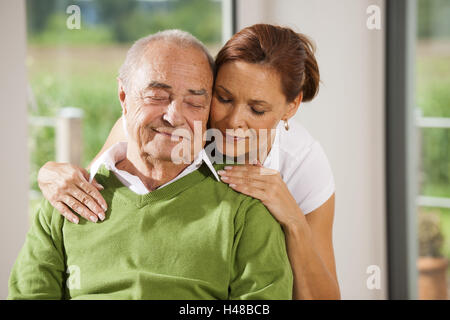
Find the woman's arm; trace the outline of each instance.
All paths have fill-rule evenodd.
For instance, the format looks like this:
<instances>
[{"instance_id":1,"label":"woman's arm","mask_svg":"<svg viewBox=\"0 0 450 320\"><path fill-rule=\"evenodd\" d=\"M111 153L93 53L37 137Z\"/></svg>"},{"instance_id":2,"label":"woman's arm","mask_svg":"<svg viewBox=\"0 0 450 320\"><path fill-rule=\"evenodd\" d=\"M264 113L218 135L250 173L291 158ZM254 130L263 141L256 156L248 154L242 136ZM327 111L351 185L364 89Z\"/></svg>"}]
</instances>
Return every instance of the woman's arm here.
<instances>
[{"instance_id":1,"label":"woman's arm","mask_svg":"<svg viewBox=\"0 0 450 320\"><path fill-rule=\"evenodd\" d=\"M332 241L332 228L334 216L334 194L320 207L305 216L297 204L278 172L274 170L252 165L226 167L218 172L221 176L222 180L235 190L258 199L264 204L281 225L285 233L287 250L294 277L293 299L340 299L340 292L337 279Z\"/></svg>"},{"instance_id":2,"label":"woman's arm","mask_svg":"<svg viewBox=\"0 0 450 320\"><path fill-rule=\"evenodd\" d=\"M332 228L334 213L335 195L333 194L322 206L315 210L304 216L300 209L299 220L283 226L286 236L286 241L287 249L295 280L293 292L293 299L299 300L312 299L340 299L340 292L337 278L333 246L332 241Z\"/></svg>"},{"instance_id":3,"label":"woman's arm","mask_svg":"<svg viewBox=\"0 0 450 320\"><path fill-rule=\"evenodd\" d=\"M99 218L104 221L107 208L106 202L99 191L104 188L93 179L92 184L88 182L89 178L89 174L86 169L67 163L48 162L39 170L38 177L38 184L44 196L51 204L55 208L66 218L74 223L78 223L79 219L69 208L85 218L93 222L97 222ZM127 140L122 129L121 119L119 118L114 125L104 145L100 151L89 165L88 170L92 164L104 151L117 142Z\"/></svg>"},{"instance_id":4,"label":"woman's arm","mask_svg":"<svg viewBox=\"0 0 450 320\"><path fill-rule=\"evenodd\" d=\"M115 123L109 134L105 143L102 148L99 152L94 158L88 166L87 169L89 170L92 164L108 149L113 145L118 142L122 141L126 141L126 137L123 130L121 120L121 116Z\"/></svg>"}]
</instances>

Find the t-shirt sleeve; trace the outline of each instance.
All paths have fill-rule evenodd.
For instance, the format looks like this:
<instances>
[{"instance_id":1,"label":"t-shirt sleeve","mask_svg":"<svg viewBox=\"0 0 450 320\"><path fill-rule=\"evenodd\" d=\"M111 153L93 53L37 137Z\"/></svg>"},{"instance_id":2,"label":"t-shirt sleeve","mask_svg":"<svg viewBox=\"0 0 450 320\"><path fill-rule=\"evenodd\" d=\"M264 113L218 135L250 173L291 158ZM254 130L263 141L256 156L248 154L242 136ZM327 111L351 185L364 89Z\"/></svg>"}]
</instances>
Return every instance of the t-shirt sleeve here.
<instances>
[{"instance_id":1,"label":"t-shirt sleeve","mask_svg":"<svg viewBox=\"0 0 450 320\"><path fill-rule=\"evenodd\" d=\"M62 244L62 235L61 228L63 223L63 219L59 214L53 213L53 208L47 200L43 200L39 209L33 217L31 226L27 234L25 242L14 264L9 280L9 287L8 299L62 299L64 295L63 278L65 270L64 258Z\"/></svg>"},{"instance_id":2,"label":"t-shirt sleeve","mask_svg":"<svg viewBox=\"0 0 450 320\"><path fill-rule=\"evenodd\" d=\"M287 172L284 178L290 191L303 213L307 214L318 208L328 200L335 191L335 183L332 171L327 157L322 147L319 142L314 141L308 149L305 154L289 172Z\"/></svg>"},{"instance_id":3,"label":"t-shirt sleeve","mask_svg":"<svg viewBox=\"0 0 450 320\"><path fill-rule=\"evenodd\" d=\"M231 276L229 290L229 300L292 300L293 276L286 250L284 233L281 227L260 201L252 199L249 206L238 213L235 219L235 232L232 256Z\"/></svg>"}]
</instances>

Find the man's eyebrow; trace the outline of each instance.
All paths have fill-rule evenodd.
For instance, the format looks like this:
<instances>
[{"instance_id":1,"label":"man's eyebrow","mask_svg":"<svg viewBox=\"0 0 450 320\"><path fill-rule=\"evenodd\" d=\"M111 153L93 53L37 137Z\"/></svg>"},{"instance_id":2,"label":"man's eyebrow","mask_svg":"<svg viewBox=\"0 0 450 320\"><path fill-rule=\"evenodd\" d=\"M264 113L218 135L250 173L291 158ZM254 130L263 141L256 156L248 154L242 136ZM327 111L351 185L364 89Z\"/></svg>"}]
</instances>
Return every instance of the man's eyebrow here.
<instances>
[{"instance_id":1,"label":"man's eyebrow","mask_svg":"<svg viewBox=\"0 0 450 320\"><path fill-rule=\"evenodd\" d=\"M146 87L149 88L155 88L168 89L172 89L172 87L170 85L163 83L155 81L153 81ZM189 89L188 92L194 95L206 95L207 97L207 90L205 89L201 89L197 90L193 89Z\"/></svg>"},{"instance_id":2,"label":"man's eyebrow","mask_svg":"<svg viewBox=\"0 0 450 320\"><path fill-rule=\"evenodd\" d=\"M168 89L172 89L172 87L164 83L161 83L156 81L152 81L152 83L151 81L147 87L148 88L155 88Z\"/></svg>"}]
</instances>

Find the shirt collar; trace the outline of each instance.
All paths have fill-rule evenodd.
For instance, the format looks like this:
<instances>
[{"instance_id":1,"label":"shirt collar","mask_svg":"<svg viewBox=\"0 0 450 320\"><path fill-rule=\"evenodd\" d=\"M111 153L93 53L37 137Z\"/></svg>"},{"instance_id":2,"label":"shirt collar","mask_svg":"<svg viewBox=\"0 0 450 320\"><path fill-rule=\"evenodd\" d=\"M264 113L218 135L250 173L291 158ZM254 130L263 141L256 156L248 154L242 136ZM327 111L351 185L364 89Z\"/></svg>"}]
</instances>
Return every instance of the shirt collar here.
<instances>
[{"instance_id":1,"label":"shirt collar","mask_svg":"<svg viewBox=\"0 0 450 320\"><path fill-rule=\"evenodd\" d=\"M126 182L128 187L134 191L140 193L146 193L145 190L147 190L143 185L142 181L136 176L132 175L125 171L117 169L115 165L126 157L127 146L127 142L118 142L106 150L92 165L90 169L90 175L89 182L91 182L97 173L101 165L105 165L107 169L114 172L120 176L122 182ZM192 163L187 167L176 177L158 188L163 187L180 178L198 169L201 165L204 162L213 174L217 181L221 181L210 159L207 155L205 149L202 149L197 155Z\"/></svg>"},{"instance_id":2,"label":"shirt collar","mask_svg":"<svg viewBox=\"0 0 450 320\"><path fill-rule=\"evenodd\" d=\"M216 180L220 182L221 180L213 165L211 160L208 156L205 150L206 149L202 149L199 154L198 156L200 160L199 159L201 165L202 162L204 162L213 174L216 179Z\"/></svg>"}]
</instances>

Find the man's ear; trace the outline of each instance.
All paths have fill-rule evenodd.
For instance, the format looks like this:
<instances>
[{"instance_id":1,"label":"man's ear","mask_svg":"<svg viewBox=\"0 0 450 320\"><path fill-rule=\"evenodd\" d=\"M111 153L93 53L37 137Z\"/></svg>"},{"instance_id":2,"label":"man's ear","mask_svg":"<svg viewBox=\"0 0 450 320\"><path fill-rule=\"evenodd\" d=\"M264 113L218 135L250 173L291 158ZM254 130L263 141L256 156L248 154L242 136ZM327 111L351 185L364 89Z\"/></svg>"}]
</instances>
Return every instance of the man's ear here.
<instances>
[{"instance_id":1,"label":"man's ear","mask_svg":"<svg viewBox=\"0 0 450 320\"><path fill-rule=\"evenodd\" d=\"M283 115L282 120L287 120L294 116L296 113L301 103L303 96L303 92L300 92L300 93L293 101L288 104L288 108L285 114Z\"/></svg>"},{"instance_id":2,"label":"man's ear","mask_svg":"<svg viewBox=\"0 0 450 320\"><path fill-rule=\"evenodd\" d=\"M122 80L119 78L117 78L118 84L118 95L119 99L122 109L122 113L125 115L127 112L127 107L125 102L126 98L126 94Z\"/></svg>"}]
</instances>

